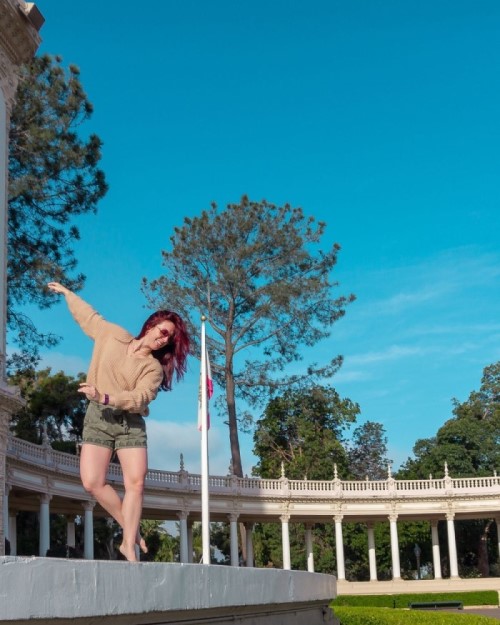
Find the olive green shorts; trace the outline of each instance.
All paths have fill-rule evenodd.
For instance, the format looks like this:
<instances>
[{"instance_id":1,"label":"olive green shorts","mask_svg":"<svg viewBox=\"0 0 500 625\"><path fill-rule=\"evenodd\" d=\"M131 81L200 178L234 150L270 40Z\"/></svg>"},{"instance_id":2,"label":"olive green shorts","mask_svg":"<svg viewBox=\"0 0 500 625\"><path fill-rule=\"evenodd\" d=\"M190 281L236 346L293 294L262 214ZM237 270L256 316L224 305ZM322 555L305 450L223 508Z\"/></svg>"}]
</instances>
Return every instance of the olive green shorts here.
<instances>
[{"instance_id":1,"label":"olive green shorts","mask_svg":"<svg viewBox=\"0 0 500 625\"><path fill-rule=\"evenodd\" d=\"M141 415L110 407L90 401L85 415L82 440L86 443L107 447L113 450L134 447L147 447L147 438L145 420Z\"/></svg>"}]
</instances>

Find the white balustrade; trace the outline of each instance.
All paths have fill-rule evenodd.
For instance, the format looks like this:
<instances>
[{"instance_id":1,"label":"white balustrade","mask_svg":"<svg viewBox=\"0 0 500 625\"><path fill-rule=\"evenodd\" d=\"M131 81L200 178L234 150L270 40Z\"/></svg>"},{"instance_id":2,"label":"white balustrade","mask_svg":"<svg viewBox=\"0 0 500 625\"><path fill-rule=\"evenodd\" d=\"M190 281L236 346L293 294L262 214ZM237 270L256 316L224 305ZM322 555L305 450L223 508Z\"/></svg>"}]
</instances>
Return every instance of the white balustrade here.
<instances>
[{"instance_id":1,"label":"white balustrade","mask_svg":"<svg viewBox=\"0 0 500 625\"><path fill-rule=\"evenodd\" d=\"M445 496L450 497L473 493L480 495L480 490L490 494L500 494L500 479L497 475L482 477L450 478L447 476L441 479L397 480L391 477L386 480L306 480L270 479L229 476L211 476L209 478L209 487L212 492L232 494L236 492L243 497L265 496L282 497L293 500L311 497L333 499L331 498L353 499L377 496L387 497L391 493L401 496L420 498L424 496L434 497ZM53 450L45 445L37 445L9 435L7 453L7 457L63 474L79 474L79 458L73 455ZM150 469L146 477L146 486L152 490L169 488L188 492L199 491L201 487L201 476L183 470L175 472ZM111 463L107 476L115 482L121 482L122 478L120 465Z\"/></svg>"}]
</instances>

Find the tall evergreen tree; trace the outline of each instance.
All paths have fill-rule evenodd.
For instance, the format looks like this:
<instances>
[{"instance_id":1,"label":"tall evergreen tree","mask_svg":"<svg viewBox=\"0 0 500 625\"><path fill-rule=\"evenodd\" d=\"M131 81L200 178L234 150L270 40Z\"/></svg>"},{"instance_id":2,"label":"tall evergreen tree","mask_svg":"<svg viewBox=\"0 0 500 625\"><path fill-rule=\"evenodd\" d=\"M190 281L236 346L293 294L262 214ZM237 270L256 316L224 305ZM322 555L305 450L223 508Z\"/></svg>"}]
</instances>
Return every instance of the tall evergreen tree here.
<instances>
[{"instance_id":1,"label":"tall evergreen tree","mask_svg":"<svg viewBox=\"0 0 500 625\"><path fill-rule=\"evenodd\" d=\"M191 321L190 326L194 341L194 353L199 354L199 319L201 314L206 314L210 331L207 338L214 379L224 388L223 411L228 420L233 472L237 475L243 476L238 430L250 415L236 409L236 397L241 398L251 406L261 405L279 390L312 383L332 376L341 364L340 355L321 365L311 363L300 372L289 375L282 375L288 365L302 360L304 351L329 335L332 324L344 314L345 308L355 297L334 297L337 284L331 280L340 247L336 244L325 251L318 248L326 225L306 217L301 209L288 205L278 206L266 201L254 202L243 196L241 203L228 205L226 209L219 212L215 203L198 218L186 218L171 238L172 251L162 251L166 274L152 281L144 279L144 292L153 308L169 306Z\"/></svg>"},{"instance_id":2,"label":"tall evergreen tree","mask_svg":"<svg viewBox=\"0 0 500 625\"><path fill-rule=\"evenodd\" d=\"M107 188L104 175L99 166L101 155L101 140L94 134L82 139L79 127L91 117L93 109L81 85L78 68L70 65L68 73L63 69L60 58L45 55L35 58L22 71L11 116L9 151L8 230L8 291L7 322L12 340L22 350L11 363L11 370L36 364L40 346L56 344L58 338L52 334L41 334L31 320L22 310L27 303L46 309L56 300L45 287L49 280L61 281L74 291L81 287L84 275L74 273L77 263L72 245L80 236L73 217L86 213L95 213L98 201L105 195Z\"/></svg>"},{"instance_id":3,"label":"tall evergreen tree","mask_svg":"<svg viewBox=\"0 0 500 625\"><path fill-rule=\"evenodd\" d=\"M253 470L254 474L266 478L279 478L282 466L287 479L333 480L336 474L345 478L350 476L347 450L345 446L346 432L355 421L360 407L350 400L341 398L334 388L319 386L286 392L270 401L256 425L254 436L254 453L259 459ZM262 523L255 527L255 562L260 566L282 567L282 549L280 528L276 524ZM314 529L315 571L334 574L336 566L334 529L332 523L317 523ZM303 523L291 523L289 527L291 563L293 568L306 568L304 529Z\"/></svg>"},{"instance_id":4,"label":"tall evergreen tree","mask_svg":"<svg viewBox=\"0 0 500 625\"><path fill-rule=\"evenodd\" d=\"M360 407L349 399L342 399L334 388L317 386L311 388L298 391L287 391L282 395L270 401L261 419L257 422L254 435L254 453L259 459L253 470L254 474L268 478L279 478L282 464L286 475L290 479L332 480L335 474L335 464L339 475L349 476L348 455L344 446L345 432L355 420Z\"/></svg>"},{"instance_id":5,"label":"tall evergreen tree","mask_svg":"<svg viewBox=\"0 0 500 625\"><path fill-rule=\"evenodd\" d=\"M484 368L479 391L472 391L467 400L461 403L454 399L453 416L441 426L434 437L417 440L413 449L414 457L407 460L397 473L397 477L403 479L414 479L427 478L431 473L435 478L443 477L446 466L451 477L466 477L492 475L500 466L500 361ZM457 544L459 548L459 571L461 575L475 574L488 575L490 567L489 562L498 560L498 541L492 540L492 529L495 525L492 519L479 519L472 521L456 521Z\"/></svg>"},{"instance_id":6,"label":"tall evergreen tree","mask_svg":"<svg viewBox=\"0 0 500 625\"><path fill-rule=\"evenodd\" d=\"M500 362L485 367L483 371L480 390L471 392L468 399L462 403L454 400L453 416L440 427L434 437L417 440L413 449L414 458L409 458L398 473L399 477L410 479L426 478L431 474L435 477L443 477L445 463L452 477L483 475L491 475L500 465Z\"/></svg>"},{"instance_id":7,"label":"tall evergreen tree","mask_svg":"<svg viewBox=\"0 0 500 625\"><path fill-rule=\"evenodd\" d=\"M387 458L387 438L382 424L368 421L363 424L354 430L352 440L348 447L349 470L354 478L360 480L367 478L371 480L382 480L387 479L388 472L387 468L391 461Z\"/></svg>"},{"instance_id":8,"label":"tall evergreen tree","mask_svg":"<svg viewBox=\"0 0 500 625\"><path fill-rule=\"evenodd\" d=\"M40 445L45 439L53 448L71 453L76 453L76 446L81 438L83 423L87 402L85 396L78 392L79 383L84 379L83 373L75 378L65 375L62 371L52 375L49 368L39 371L27 370L10 377L10 382L20 388L22 397L27 401L25 407L12 418L10 426L12 432L15 436Z\"/></svg>"}]
</instances>

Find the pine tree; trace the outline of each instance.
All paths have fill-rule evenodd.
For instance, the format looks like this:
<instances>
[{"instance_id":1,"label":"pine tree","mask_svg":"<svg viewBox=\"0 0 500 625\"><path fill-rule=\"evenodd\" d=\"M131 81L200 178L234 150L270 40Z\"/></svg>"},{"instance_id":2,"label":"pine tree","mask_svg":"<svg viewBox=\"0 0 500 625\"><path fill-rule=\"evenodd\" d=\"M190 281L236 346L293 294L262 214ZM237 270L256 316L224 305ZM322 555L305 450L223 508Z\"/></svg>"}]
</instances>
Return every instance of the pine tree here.
<instances>
[{"instance_id":1,"label":"pine tree","mask_svg":"<svg viewBox=\"0 0 500 625\"><path fill-rule=\"evenodd\" d=\"M50 306L56 299L46 290L46 283L51 280L61 281L74 291L82 286L84 275L74 273L77 263L72 245L81 237L73 217L86 213L95 213L98 201L104 196L107 190L104 174L98 167L101 156L101 141L94 133L85 140L80 134L80 126L90 118L93 109L80 83L78 67L70 66L68 73L63 69L60 58L44 55L33 59L32 63L23 68L11 117L9 152L8 231L8 288L7 323L12 341L22 350L10 363L11 369L36 364L40 347L56 344L58 338L52 334L42 335L22 309L26 304L34 304L42 309Z\"/></svg>"},{"instance_id":2,"label":"pine tree","mask_svg":"<svg viewBox=\"0 0 500 625\"><path fill-rule=\"evenodd\" d=\"M203 313L208 321L207 343L211 359L213 376L224 390L223 412L228 421L233 473L243 476L238 432L251 418L249 414L236 409L236 398L242 399L250 406L264 405L271 396L287 388L299 388L333 376L343 360L338 355L322 366L312 363L292 375L282 374L288 366L302 359L304 351L330 335L331 325L344 315L346 307L355 297L333 296L337 285L331 276L340 249L337 243L325 252L318 247L327 224L305 217L302 209L275 205L266 201L254 202L243 196L239 204L231 204L219 212L215 203L198 218L185 218L183 227L176 228L171 240L173 251L162 251L166 273L153 281L144 280L144 292L153 308L170 307L191 321L190 327L194 343L194 353L199 354L199 319Z\"/></svg>"}]
</instances>

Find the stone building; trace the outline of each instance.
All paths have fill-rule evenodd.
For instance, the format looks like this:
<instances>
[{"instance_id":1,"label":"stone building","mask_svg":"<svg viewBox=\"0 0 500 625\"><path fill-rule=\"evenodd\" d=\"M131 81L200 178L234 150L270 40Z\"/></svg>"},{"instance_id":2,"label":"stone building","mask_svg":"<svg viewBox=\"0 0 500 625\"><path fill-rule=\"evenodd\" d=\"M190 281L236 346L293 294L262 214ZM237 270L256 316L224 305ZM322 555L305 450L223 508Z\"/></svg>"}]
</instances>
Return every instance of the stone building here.
<instances>
[{"instance_id":1,"label":"stone building","mask_svg":"<svg viewBox=\"0 0 500 625\"><path fill-rule=\"evenodd\" d=\"M6 295L7 261L7 230L8 148L10 116L14 102L20 66L31 59L37 50L41 40L38 32L45 20L33 3L27 3L22 0L0 0L0 487L3 495L5 491L6 449L9 423L13 412L19 408L21 401L16 389L7 384L5 371L6 351L6 321L7 299ZM4 554L5 539L3 505L0 505L0 555Z\"/></svg>"}]
</instances>

